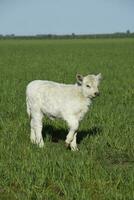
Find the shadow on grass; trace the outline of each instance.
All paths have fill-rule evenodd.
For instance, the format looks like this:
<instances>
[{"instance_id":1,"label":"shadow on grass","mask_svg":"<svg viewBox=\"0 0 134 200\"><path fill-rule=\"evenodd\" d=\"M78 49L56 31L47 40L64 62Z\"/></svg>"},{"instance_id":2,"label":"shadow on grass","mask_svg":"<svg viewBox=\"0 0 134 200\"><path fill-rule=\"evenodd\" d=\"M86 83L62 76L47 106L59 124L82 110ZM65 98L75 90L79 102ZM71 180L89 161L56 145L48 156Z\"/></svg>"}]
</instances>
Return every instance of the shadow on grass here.
<instances>
[{"instance_id":1,"label":"shadow on grass","mask_svg":"<svg viewBox=\"0 0 134 200\"><path fill-rule=\"evenodd\" d=\"M46 135L52 136L51 137L52 139L53 140L51 141L56 143L60 141L60 140L64 140L64 142L68 133L68 130L67 129L59 128L55 128L54 126L50 125L45 125L47 126L43 126L42 135L43 135L43 139L45 139ZM90 136L94 136L100 134L102 132L102 128L96 126L94 127L90 128L92 129L79 131L78 130L77 141L78 144L81 143L81 142L85 137Z\"/></svg>"},{"instance_id":2,"label":"shadow on grass","mask_svg":"<svg viewBox=\"0 0 134 200\"><path fill-rule=\"evenodd\" d=\"M126 152L111 148L109 151L105 152L106 155L101 158L101 162L102 161L109 166L122 166L120 167L130 166L134 165L134 157L130 155Z\"/></svg>"}]
</instances>

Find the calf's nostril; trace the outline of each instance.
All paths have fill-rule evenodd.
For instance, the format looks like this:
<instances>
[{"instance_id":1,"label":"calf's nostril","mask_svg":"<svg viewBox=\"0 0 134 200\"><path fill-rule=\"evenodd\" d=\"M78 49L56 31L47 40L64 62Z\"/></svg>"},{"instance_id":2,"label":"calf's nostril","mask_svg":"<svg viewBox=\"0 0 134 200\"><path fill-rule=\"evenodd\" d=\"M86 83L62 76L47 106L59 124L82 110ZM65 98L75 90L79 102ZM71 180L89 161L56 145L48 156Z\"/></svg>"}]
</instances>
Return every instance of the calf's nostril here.
<instances>
[{"instance_id":1,"label":"calf's nostril","mask_svg":"<svg viewBox=\"0 0 134 200\"><path fill-rule=\"evenodd\" d=\"M95 92L95 96L99 96L99 92Z\"/></svg>"}]
</instances>

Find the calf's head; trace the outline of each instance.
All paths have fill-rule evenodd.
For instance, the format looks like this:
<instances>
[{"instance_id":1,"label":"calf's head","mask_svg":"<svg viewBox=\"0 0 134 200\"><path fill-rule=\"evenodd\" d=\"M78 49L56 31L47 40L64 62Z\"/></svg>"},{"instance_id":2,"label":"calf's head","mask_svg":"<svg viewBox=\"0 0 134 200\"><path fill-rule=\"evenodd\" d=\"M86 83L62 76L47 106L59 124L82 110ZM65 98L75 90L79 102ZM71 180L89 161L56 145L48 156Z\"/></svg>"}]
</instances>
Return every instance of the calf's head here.
<instances>
[{"instance_id":1,"label":"calf's head","mask_svg":"<svg viewBox=\"0 0 134 200\"><path fill-rule=\"evenodd\" d=\"M82 88L83 95L88 98L93 98L99 95L99 92L98 87L102 76L100 75L102 74L95 75L91 75L83 76L79 74L77 74L76 77L78 85L80 85Z\"/></svg>"}]
</instances>

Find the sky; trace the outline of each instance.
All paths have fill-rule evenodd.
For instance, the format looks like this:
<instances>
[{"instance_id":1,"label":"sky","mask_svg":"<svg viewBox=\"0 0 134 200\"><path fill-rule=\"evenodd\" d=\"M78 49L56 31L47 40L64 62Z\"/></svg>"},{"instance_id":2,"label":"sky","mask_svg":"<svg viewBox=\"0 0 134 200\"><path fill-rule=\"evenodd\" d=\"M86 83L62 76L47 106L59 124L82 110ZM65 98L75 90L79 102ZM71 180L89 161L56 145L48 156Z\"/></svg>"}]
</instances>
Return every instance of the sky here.
<instances>
[{"instance_id":1,"label":"sky","mask_svg":"<svg viewBox=\"0 0 134 200\"><path fill-rule=\"evenodd\" d=\"M80 34L85 34L106 33L125 32L129 30L134 33L134 0L0 0L0 34L7 35L5 34L25 35L48 34L73 34L71 33Z\"/></svg>"}]
</instances>

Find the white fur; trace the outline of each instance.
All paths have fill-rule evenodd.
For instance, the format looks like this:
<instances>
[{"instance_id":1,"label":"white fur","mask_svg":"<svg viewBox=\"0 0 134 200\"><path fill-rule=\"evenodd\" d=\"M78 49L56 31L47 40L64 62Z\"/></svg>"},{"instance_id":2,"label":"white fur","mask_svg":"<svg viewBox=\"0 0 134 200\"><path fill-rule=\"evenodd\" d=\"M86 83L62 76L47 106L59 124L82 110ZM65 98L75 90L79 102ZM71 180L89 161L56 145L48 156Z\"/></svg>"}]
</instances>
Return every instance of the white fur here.
<instances>
[{"instance_id":1,"label":"white fur","mask_svg":"<svg viewBox=\"0 0 134 200\"><path fill-rule=\"evenodd\" d=\"M83 118L85 114L88 110L88 108L91 103L91 98L96 96L96 93L98 93L98 87L99 81L101 77L101 74L97 75L98 76L93 75L89 75L84 77L80 75L77 75L77 84L63 84L50 81L36 80L29 83L26 90L26 94L27 112L31 119L31 142L35 143L39 145L39 147L43 147L44 144L41 131L42 131L42 121L43 115L45 115L52 119L56 118L60 118L66 121L69 127L69 132L66 138L66 144L71 147L71 150L77 150L76 136L79 123Z\"/></svg>"}]
</instances>

